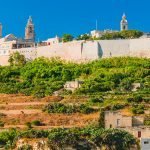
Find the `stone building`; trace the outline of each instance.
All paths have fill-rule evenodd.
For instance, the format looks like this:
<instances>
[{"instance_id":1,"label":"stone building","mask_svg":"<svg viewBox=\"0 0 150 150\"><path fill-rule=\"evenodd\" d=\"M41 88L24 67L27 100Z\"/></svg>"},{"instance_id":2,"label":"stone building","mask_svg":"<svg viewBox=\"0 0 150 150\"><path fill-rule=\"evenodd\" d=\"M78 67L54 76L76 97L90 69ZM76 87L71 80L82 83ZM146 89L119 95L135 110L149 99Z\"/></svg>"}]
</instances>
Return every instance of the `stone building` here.
<instances>
[{"instance_id":1,"label":"stone building","mask_svg":"<svg viewBox=\"0 0 150 150\"><path fill-rule=\"evenodd\" d=\"M104 34L108 33L112 33L119 32L117 30L107 29L103 31L97 30L95 30L91 31L91 36L94 38L101 38Z\"/></svg>"},{"instance_id":2,"label":"stone building","mask_svg":"<svg viewBox=\"0 0 150 150\"><path fill-rule=\"evenodd\" d=\"M131 89L134 93L136 91L140 89L141 89L142 86L141 83L134 83L130 86L132 86Z\"/></svg>"},{"instance_id":3,"label":"stone building","mask_svg":"<svg viewBox=\"0 0 150 150\"><path fill-rule=\"evenodd\" d=\"M108 111L106 111L105 114L105 128L125 128L136 127L143 126L144 121L144 117L142 116L134 116L124 115L119 112L113 111L114 112Z\"/></svg>"},{"instance_id":4,"label":"stone building","mask_svg":"<svg viewBox=\"0 0 150 150\"><path fill-rule=\"evenodd\" d=\"M7 65L9 64L8 61L10 54L11 54L17 51L21 54L23 54L27 60L32 60L36 58L36 52L34 39L35 39L34 25L33 24L32 19L30 16L29 18L26 29L25 30L25 38L18 38L13 35L14 34L9 34L4 37L2 37L2 24L0 24L0 65ZM34 49L29 49L32 48Z\"/></svg>"},{"instance_id":5,"label":"stone building","mask_svg":"<svg viewBox=\"0 0 150 150\"><path fill-rule=\"evenodd\" d=\"M62 40L63 39L59 38L56 34L56 37L52 38L50 38L46 41L44 41L48 44L46 45L51 45L60 43Z\"/></svg>"},{"instance_id":6,"label":"stone building","mask_svg":"<svg viewBox=\"0 0 150 150\"><path fill-rule=\"evenodd\" d=\"M84 81L80 81L76 80L77 81L70 81L66 82L66 85L65 83L64 87L66 90L74 91L79 88L80 88L83 82Z\"/></svg>"},{"instance_id":7,"label":"stone building","mask_svg":"<svg viewBox=\"0 0 150 150\"><path fill-rule=\"evenodd\" d=\"M144 125L144 117L142 116L130 116L124 115L119 112L114 112L106 111L105 114L105 128L116 128L124 130L130 133L135 137L139 139L141 142L141 150L150 150L150 128L145 126Z\"/></svg>"},{"instance_id":8,"label":"stone building","mask_svg":"<svg viewBox=\"0 0 150 150\"><path fill-rule=\"evenodd\" d=\"M141 140L141 150L150 150L150 138L147 139L147 138L144 139L143 137Z\"/></svg>"}]
</instances>

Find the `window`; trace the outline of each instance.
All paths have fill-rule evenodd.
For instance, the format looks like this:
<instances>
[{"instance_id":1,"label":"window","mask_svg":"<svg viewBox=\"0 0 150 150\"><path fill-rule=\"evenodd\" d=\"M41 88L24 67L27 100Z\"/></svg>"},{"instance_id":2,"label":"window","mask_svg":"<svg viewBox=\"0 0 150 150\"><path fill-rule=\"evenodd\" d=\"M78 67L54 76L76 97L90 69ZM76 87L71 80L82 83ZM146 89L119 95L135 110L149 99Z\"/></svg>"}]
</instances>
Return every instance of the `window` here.
<instances>
[{"instance_id":1,"label":"window","mask_svg":"<svg viewBox=\"0 0 150 150\"><path fill-rule=\"evenodd\" d=\"M29 33L32 33L33 32L32 27L29 27Z\"/></svg>"},{"instance_id":2,"label":"window","mask_svg":"<svg viewBox=\"0 0 150 150\"><path fill-rule=\"evenodd\" d=\"M138 138L141 138L141 131L138 131Z\"/></svg>"},{"instance_id":3,"label":"window","mask_svg":"<svg viewBox=\"0 0 150 150\"><path fill-rule=\"evenodd\" d=\"M117 127L121 126L120 125L120 119L117 119Z\"/></svg>"},{"instance_id":4,"label":"window","mask_svg":"<svg viewBox=\"0 0 150 150\"><path fill-rule=\"evenodd\" d=\"M144 144L149 144L149 142L148 141L144 141Z\"/></svg>"}]
</instances>

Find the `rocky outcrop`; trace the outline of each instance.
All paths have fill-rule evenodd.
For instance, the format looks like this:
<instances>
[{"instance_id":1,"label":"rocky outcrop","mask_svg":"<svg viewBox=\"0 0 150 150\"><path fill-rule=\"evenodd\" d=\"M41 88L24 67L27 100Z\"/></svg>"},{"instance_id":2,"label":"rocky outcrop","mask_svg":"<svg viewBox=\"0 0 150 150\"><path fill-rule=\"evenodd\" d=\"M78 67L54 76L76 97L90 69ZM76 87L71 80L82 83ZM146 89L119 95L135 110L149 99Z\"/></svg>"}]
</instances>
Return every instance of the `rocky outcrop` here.
<instances>
[{"instance_id":1,"label":"rocky outcrop","mask_svg":"<svg viewBox=\"0 0 150 150\"><path fill-rule=\"evenodd\" d=\"M31 145L32 146L32 150L52 150L48 147L47 140L48 139L19 139L16 145L17 145L17 149L21 148L22 147L27 145Z\"/></svg>"},{"instance_id":2,"label":"rocky outcrop","mask_svg":"<svg viewBox=\"0 0 150 150\"><path fill-rule=\"evenodd\" d=\"M46 139L28 139L22 138L21 140L20 138L16 144L17 148L16 146L16 150L17 150L26 146L27 148L27 146L31 146L32 148L32 150L53 150L57 147L53 148L55 147L52 148L52 147L53 146L48 144L48 140ZM82 148L84 147L85 149L98 150L100 149L95 146L95 145L87 143L86 141L82 141L79 143L78 150L79 148L82 144ZM59 148L61 149L58 148L58 150L76 150L78 149L72 146L67 145L62 148L64 149Z\"/></svg>"}]
</instances>

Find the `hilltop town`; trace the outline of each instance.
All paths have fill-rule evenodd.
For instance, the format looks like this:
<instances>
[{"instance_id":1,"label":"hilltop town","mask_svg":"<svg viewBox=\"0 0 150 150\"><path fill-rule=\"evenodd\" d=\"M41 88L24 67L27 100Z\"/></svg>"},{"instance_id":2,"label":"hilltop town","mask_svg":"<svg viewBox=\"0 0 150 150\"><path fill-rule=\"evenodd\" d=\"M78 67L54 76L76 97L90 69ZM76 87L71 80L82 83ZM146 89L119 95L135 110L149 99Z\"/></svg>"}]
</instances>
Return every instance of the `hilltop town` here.
<instances>
[{"instance_id":1,"label":"hilltop town","mask_svg":"<svg viewBox=\"0 0 150 150\"><path fill-rule=\"evenodd\" d=\"M75 62L85 62L101 58L120 57L130 56L131 57L145 57L150 58L150 38L149 33L140 33L133 32L134 34L129 37L118 36L119 31L113 30L108 30L108 29L103 31L95 30L88 34L81 35L78 39L73 40L71 39L64 43L63 39L57 36L54 38L50 38L47 40L39 42L35 41L36 37L34 24L31 17L29 17L25 30L25 38L18 38L11 34L2 37L2 24L0 24L0 65L4 66L5 65L9 65L9 56L13 53L18 52L25 56L26 60L30 61L40 57L52 58L53 57L58 57L63 60ZM128 29L128 22L124 13L120 25L120 31L125 35L124 31L131 32ZM103 39L104 35L114 34L115 38L107 39ZM89 40L87 37L91 37Z\"/></svg>"},{"instance_id":2,"label":"hilltop town","mask_svg":"<svg viewBox=\"0 0 150 150\"><path fill-rule=\"evenodd\" d=\"M137 30L129 30L127 18L124 13L120 25L120 31L112 30L108 30L100 31L96 29L90 33L81 35L74 39L71 35L66 34L61 38L57 36L37 43L36 38L35 27L31 16L29 18L25 30L25 38L17 38L12 34L2 37L2 25L0 25L0 119L0 149L21 150L118 150L149 150L150 144L150 50L150 35Z\"/></svg>"}]
</instances>

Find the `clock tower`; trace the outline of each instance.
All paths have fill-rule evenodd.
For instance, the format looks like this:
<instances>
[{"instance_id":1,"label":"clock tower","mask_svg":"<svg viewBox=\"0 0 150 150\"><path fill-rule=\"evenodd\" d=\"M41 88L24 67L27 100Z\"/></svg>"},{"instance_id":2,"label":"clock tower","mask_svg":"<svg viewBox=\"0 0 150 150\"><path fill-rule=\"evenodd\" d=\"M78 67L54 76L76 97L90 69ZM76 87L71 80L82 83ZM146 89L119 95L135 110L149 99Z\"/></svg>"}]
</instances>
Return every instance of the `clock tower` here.
<instances>
[{"instance_id":1,"label":"clock tower","mask_svg":"<svg viewBox=\"0 0 150 150\"><path fill-rule=\"evenodd\" d=\"M35 32L34 25L32 21L32 17L30 16L27 23L25 30L25 39L29 40L33 40L34 42L35 38Z\"/></svg>"}]
</instances>

